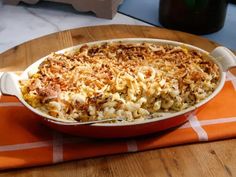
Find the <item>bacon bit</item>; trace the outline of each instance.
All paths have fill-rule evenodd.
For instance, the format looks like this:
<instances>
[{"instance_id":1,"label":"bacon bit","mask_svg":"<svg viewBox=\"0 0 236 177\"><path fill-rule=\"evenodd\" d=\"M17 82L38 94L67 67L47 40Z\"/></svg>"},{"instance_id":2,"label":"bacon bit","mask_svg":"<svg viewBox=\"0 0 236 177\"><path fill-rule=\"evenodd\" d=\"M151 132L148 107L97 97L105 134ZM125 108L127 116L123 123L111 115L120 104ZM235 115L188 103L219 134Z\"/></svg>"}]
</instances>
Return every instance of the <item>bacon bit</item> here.
<instances>
[{"instance_id":1,"label":"bacon bit","mask_svg":"<svg viewBox=\"0 0 236 177\"><path fill-rule=\"evenodd\" d=\"M54 117L57 117L58 115L59 114L55 111L49 111L48 114Z\"/></svg>"},{"instance_id":2,"label":"bacon bit","mask_svg":"<svg viewBox=\"0 0 236 177\"><path fill-rule=\"evenodd\" d=\"M42 97L46 100L52 98L56 98L58 95L60 91L60 87L58 84L54 86L54 88L51 86L50 85L45 88L38 88L37 91L38 95Z\"/></svg>"},{"instance_id":3,"label":"bacon bit","mask_svg":"<svg viewBox=\"0 0 236 177\"><path fill-rule=\"evenodd\" d=\"M191 79L196 82L196 81L200 80L204 78L204 74L200 72L195 72L197 71L193 72L192 71Z\"/></svg>"}]
</instances>

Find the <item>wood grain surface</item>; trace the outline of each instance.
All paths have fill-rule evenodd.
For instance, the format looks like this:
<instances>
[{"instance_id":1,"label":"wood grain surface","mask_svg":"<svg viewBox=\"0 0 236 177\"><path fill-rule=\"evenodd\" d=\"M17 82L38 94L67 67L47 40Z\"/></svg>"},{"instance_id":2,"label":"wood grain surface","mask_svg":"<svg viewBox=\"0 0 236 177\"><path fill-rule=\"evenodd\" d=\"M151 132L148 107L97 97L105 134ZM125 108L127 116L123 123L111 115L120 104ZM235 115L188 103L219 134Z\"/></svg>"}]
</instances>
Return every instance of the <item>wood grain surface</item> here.
<instances>
[{"instance_id":1,"label":"wood grain surface","mask_svg":"<svg viewBox=\"0 0 236 177\"><path fill-rule=\"evenodd\" d=\"M55 177L53 176L69 177L78 176L83 177L87 176L106 177L163 177L204 177L231 177L236 176L236 140L232 139L223 141L193 144L159 149L142 152L132 153L95 158L81 160L61 163L61 164L23 169L0 172L0 177ZM136 37L157 38L174 40L191 44L202 48L209 51L215 48L217 44L204 38L193 35L180 32L163 29L155 27L122 25L110 25L106 26L87 27L60 32L29 41L0 54L0 71L21 71L38 59L54 51L82 43L99 40L117 38Z\"/></svg>"}]
</instances>

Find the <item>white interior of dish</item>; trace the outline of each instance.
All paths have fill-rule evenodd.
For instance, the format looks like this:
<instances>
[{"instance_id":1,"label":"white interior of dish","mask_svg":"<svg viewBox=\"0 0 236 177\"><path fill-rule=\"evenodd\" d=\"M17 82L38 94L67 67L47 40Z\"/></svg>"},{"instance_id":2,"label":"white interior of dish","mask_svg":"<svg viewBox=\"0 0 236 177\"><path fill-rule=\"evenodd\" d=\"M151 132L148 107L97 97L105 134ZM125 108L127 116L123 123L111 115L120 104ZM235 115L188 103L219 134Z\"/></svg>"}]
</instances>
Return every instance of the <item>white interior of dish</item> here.
<instances>
[{"instance_id":1,"label":"white interior of dish","mask_svg":"<svg viewBox=\"0 0 236 177\"><path fill-rule=\"evenodd\" d=\"M220 79L217 87L212 94L197 104L182 111L177 112L168 114L164 116L150 119L148 119L141 121L126 122L116 123L100 123L92 124L92 126L114 126L138 124L148 123L161 120L166 119L185 114L192 111L206 103L218 94L223 87L224 85L226 74L223 70L221 65L217 60L210 56L209 56L209 60L210 59L219 66L220 70ZM187 44L179 42L167 40L160 39L138 38L126 38L122 39L117 39L98 41L94 42L86 43L88 45L101 44L107 42L116 42L120 41L124 43L138 43L145 42L156 43L164 45L169 44L169 45L180 46L184 46L190 49L192 49L200 52L204 54L208 55L210 54L209 53L197 47ZM53 117L38 110L30 106L23 98L20 89L19 82L18 85L17 92L16 94L19 99L26 107L32 111L48 120L58 124L69 125L73 124L74 125L79 124L79 122L67 120L64 120ZM17 80L28 79L28 73L33 73L37 72L38 68L38 67L47 56L40 59L28 67ZM79 48L85 44L81 44L76 46L64 49L56 52L56 53L60 53L69 52L75 50Z\"/></svg>"}]
</instances>

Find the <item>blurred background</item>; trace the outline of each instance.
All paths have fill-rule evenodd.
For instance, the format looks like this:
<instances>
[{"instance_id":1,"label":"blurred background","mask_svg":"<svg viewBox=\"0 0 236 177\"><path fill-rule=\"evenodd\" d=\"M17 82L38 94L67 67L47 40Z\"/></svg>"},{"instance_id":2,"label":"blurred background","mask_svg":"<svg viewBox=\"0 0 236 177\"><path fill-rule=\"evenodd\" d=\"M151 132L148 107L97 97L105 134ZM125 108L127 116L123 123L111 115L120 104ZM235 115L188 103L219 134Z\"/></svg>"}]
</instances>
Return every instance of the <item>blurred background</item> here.
<instances>
[{"instance_id":1,"label":"blurred background","mask_svg":"<svg viewBox=\"0 0 236 177\"><path fill-rule=\"evenodd\" d=\"M0 53L25 41L58 31L86 26L110 24L121 24L144 25L148 25L162 27L166 27L200 35L232 49L236 50L236 34L234 30L236 27L236 5L226 0L150 0L123 0L111 7L109 6L101 6L102 10L107 12L116 11L109 17L100 17L94 13L78 11L69 4L44 1L34 4L21 3L16 6L4 4L15 1L0 0ZM119 2L114 0L111 2Z\"/></svg>"}]
</instances>

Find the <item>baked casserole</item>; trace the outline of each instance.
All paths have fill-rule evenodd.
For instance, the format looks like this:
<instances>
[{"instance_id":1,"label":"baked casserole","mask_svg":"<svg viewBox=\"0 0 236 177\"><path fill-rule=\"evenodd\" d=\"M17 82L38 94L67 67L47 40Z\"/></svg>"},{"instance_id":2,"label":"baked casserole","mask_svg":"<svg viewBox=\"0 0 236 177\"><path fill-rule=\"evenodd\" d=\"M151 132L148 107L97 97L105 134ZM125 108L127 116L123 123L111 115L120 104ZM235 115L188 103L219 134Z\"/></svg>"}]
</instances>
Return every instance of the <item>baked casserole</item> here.
<instances>
[{"instance_id":1,"label":"baked casserole","mask_svg":"<svg viewBox=\"0 0 236 177\"><path fill-rule=\"evenodd\" d=\"M193 106L207 97L214 91L217 86L220 76L218 66L205 55L184 46L161 45L157 43L148 43L150 42L135 43L109 42L107 43L92 45L84 45L77 49L71 52L66 52L62 54L54 53L48 56L40 65L36 73L29 73L29 79L25 80L20 80L21 90L24 99L33 107L45 113L62 120L90 121L113 118L122 118L123 121L133 121L160 117L167 113L177 112Z\"/></svg>"}]
</instances>

